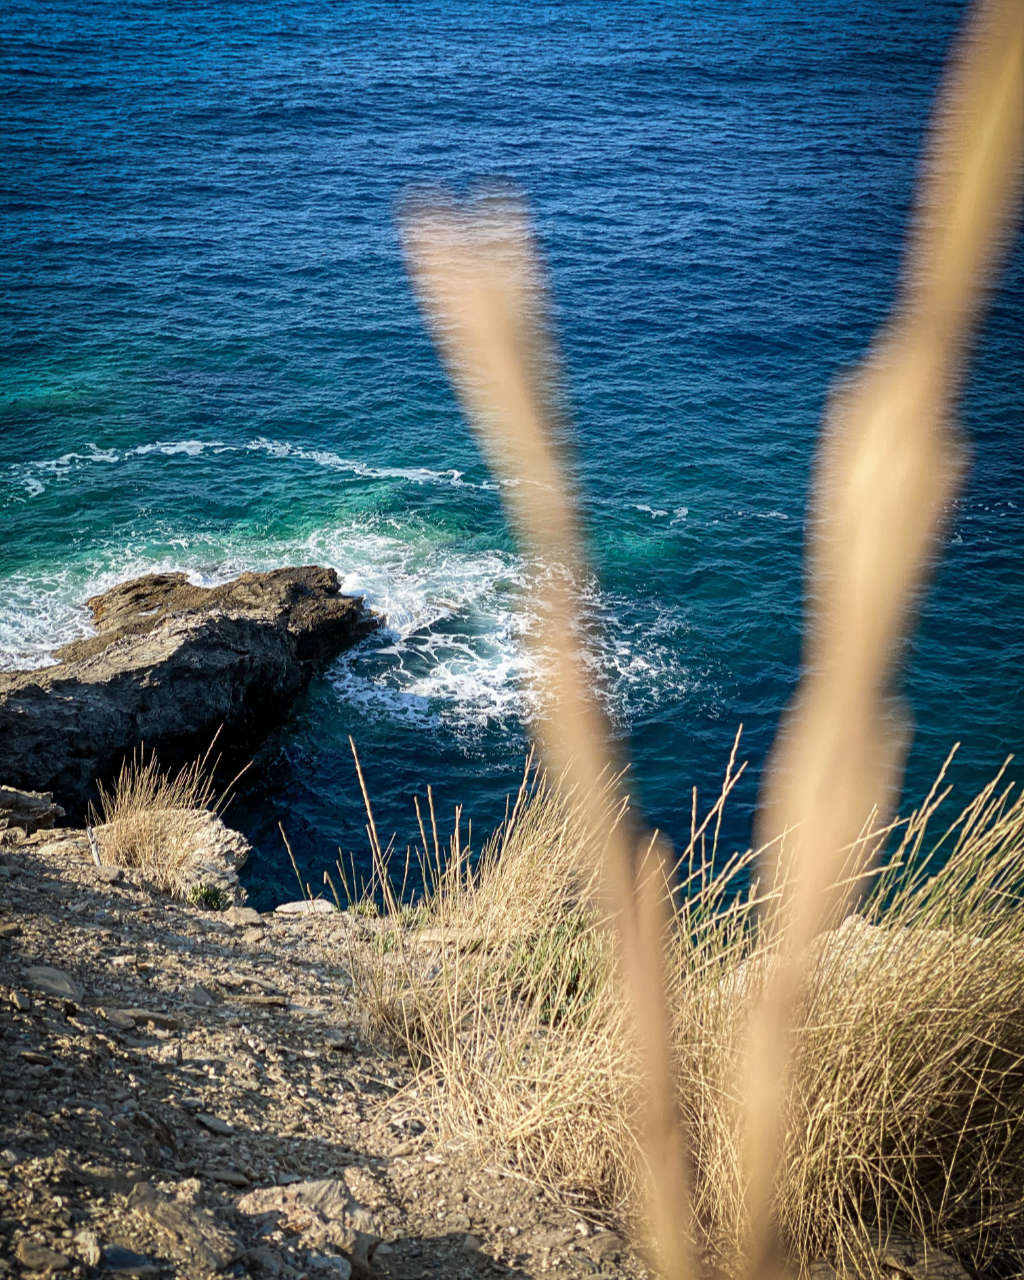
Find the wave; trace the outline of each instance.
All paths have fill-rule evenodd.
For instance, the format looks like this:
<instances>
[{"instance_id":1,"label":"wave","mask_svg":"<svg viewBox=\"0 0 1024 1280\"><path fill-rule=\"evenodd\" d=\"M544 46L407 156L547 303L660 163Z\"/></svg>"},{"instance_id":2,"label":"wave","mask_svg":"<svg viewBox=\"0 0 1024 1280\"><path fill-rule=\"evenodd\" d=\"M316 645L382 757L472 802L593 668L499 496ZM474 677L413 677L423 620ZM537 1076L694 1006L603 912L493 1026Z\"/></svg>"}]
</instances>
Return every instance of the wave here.
<instances>
[{"instance_id":1,"label":"wave","mask_svg":"<svg viewBox=\"0 0 1024 1280\"><path fill-rule=\"evenodd\" d=\"M0 492L6 489L14 496L31 499L42 495L51 483L98 464L113 464L153 455L196 458L206 455L257 453L273 458L298 460L356 478L394 480L417 485L432 485L494 492L500 486L489 480L470 480L457 468L438 470L426 467L377 466L342 456L331 450L318 449L263 437L257 437L242 443L214 440L178 440L153 442L121 450L88 444L82 452L69 452L57 458L7 464L0 472Z\"/></svg>"},{"instance_id":2,"label":"wave","mask_svg":"<svg viewBox=\"0 0 1024 1280\"><path fill-rule=\"evenodd\" d=\"M247 543L204 531L151 533L148 541L95 548L82 560L0 578L0 668L25 669L52 662L55 648L92 632L85 599L144 572L184 572L198 586L227 581L246 569L267 569L290 563L321 563L337 569L344 591L361 597L384 617L384 629L336 661L327 672L328 682L345 704L377 718L415 726L446 725L461 735L475 735L495 724L511 725L543 713L544 656L529 642L540 626L534 581L521 557L502 549L468 549L422 518L373 516L318 528L306 536ZM621 722L688 690L691 678L681 656L685 624L679 615L607 594L591 581L582 597L580 638L587 666L612 719Z\"/></svg>"}]
</instances>

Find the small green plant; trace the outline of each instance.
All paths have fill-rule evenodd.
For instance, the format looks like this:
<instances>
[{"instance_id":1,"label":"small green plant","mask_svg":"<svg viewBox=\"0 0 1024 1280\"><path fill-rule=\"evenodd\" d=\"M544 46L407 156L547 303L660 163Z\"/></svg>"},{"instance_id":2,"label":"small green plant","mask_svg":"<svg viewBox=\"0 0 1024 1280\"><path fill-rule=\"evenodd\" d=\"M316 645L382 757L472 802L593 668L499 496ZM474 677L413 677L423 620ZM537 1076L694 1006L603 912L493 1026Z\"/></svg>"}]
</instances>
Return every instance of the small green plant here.
<instances>
[{"instance_id":1,"label":"small green plant","mask_svg":"<svg viewBox=\"0 0 1024 1280\"><path fill-rule=\"evenodd\" d=\"M189 887L186 894L188 902L209 911L222 911L228 909L231 905L230 895L218 885L203 882L194 884Z\"/></svg>"},{"instance_id":2,"label":"small green plant","mask_svg":"<svg viewBox=\"0 0 1024 1280\"><path fill-rule=\"evenodd\" d=\"M377 954L383 955L392 953L398 949L398 937L395 930L384 930L376 934L373 941L373 947Z\"/></svg>"},{"instance_id":3,"label":"small green plant","mask_svg":"<svg viewBox=\"0 0 1024 1280\"><path fill-rule=\"evenodd\" d=\"M414 929L424 925L430 920L430 913L425 904L420 903L415 905L407 904L400 907L397 913L398 922L405 928Z\"/></svg>"},{"instance_id":4,"label":"small green plant","mask_svg":"<svg viewBox=\"0 0 1024 1280\"><path fill-rule=\"evenodd\" d=\"M592 918L588 919L580 910L574 910L564 919L530 936L515 939L501 969L500 980L503 986L536 1005L538 1019L544 1025L577 1024L583 1019L607 975L608 949Z\"/></svg>"}]
</instances>

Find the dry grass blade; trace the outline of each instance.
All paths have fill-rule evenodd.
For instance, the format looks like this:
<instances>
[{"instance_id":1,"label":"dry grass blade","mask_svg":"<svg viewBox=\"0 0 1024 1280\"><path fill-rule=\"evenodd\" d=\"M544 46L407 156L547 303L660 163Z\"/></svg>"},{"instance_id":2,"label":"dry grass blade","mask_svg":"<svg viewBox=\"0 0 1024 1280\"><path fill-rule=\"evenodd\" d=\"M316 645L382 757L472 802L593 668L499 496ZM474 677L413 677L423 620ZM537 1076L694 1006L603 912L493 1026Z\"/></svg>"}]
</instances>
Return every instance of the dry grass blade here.
<instances>
[{"instance_id":1,"label":"dry grass blade","mask_svg":"<svg viewBox=\"0 0 1024 1280\"><path fill-rule=\"evenodd\" d=\"M553 698L544 744L561 780L558 796L543 790L520 804L477 872L440 871L431 911L463 936L436 989L412 976L386 1018L441 1071L451 1107L478 1131L497 1132L541 1181L571 1176L622 1211L634 1202L637 1167L645 1167L648 1228L664 1275L691 1273L693 1236L729 1274L773 1277L823 1254L874 1275L880 1241L894 1225L952 1245L979 1264L1002 1254L1019 1261L1024 1179L1019 1151L1024 1055L1017 1012L1024 974L1024 938L1019 915L1024 806L993 785L962 814L945 867L931 876L924 832L942 795L939 782L885 870L869 872L901 768L906 731L889 684L941 520L963 466L950 421L970 335L1012 216L1022 147L1021 6L1014 0L982 7L954 65L936 122L898 306L872 355L830 402L815 477L815 525L808 555L807 673L774 753L761 808L762 868L753 892L738 892L751 874L752 854L713 868L696 817L679 899L673 908L667 855L655 845L644 852L608 781L615 776L606 727L574 650L575 592L583 560L556 427L553 358L544 330L538 269L522 207L505 195L464 209L441 203L413 211L405 226L409 261L425 310L527 546L547 570L542 644ZM598 941L607 918L617 925L619 986ZM642 1160L636 1164L635 1099L643 1099ZM868 890L863 915L838 926L852 899ZM530 908L509 909L519 890Z\"/></svg>"},{"instance_id":2,"label":"dry grass blade","mask_svg":"<svg viewBox=\"0 0 1024 1280\"><path fill-rule=\"evenodd\" d=\"M934 129L903 288L894 316L865 365L835 396L828 410L815 480L815 527L808 555L809 623L805 647L806 676L776 746L761 809L761 838L774 843L779 891L773 924L781 939L778 958L752 1022L749 1055L741 1092L747 1114L746 1174L751 1190L749 1263L751 1276L773 1272L771 1189L778 1158L794 1009L810 939L839 921L876 844L864 830L887 810L898 781L906 732L888 687L915 596L963 464L951 428L953 402L984 285L994 269L1013 212L1024 133L1024 10L1016 0L981 7L952 66Z\"/></svg>"},{"instance_id":3,"label":"dry grass blade","mask_svg":"<svg viewBox=\"0 0 1024 1280\"><path fill-rule=\"evenodd\" d=\"M602 780L614 774L608 725L595 702L576 645L574 586L583 565L572 500L553 425L553 356L545 334L540 274L525 213L516 200L504 195L462 209L438 204L417 210L407 218L405 237L412 275L470 417L497 473L514 482L503 492L523 538L537 560L547 568L541 649L550 663L551 709L542 735L546 754L592 819L587 844L602 866L607 900L618 937L623 976L635 1016L635 1032L646 1071L642 1127L650 1181L648 1200L652 1238L665 1275L678 1278L692 1273L686 1168L687 1150L675 1098L675 1076L662 971L662 948L667 922L666 878L658 857L655 869L638 874L638 834L622 821L609 827L600 823Z\"/></svg>"}]
</instances>

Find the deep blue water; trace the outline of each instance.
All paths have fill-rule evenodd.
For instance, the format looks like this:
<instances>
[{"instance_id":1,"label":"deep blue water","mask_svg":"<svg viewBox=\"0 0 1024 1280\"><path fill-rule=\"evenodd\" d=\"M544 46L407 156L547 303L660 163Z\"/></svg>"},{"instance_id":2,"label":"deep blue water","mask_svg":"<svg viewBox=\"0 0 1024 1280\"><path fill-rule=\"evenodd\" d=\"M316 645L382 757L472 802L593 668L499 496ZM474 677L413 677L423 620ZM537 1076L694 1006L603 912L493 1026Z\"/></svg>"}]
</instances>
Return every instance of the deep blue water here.
<instances>
[{"instance_id":1,"label":"deep blue water","mask_svg":"<svg viewBox=\"0 0 1024 1280\"><path fill-rule=\"evenodd\" d=\"M275 827L281 819L313 883L342 846L362 856L366 839L346 737L355 735L382 830L413 837L412 797L432 782L442 817L460 802L478 834L496 822L520 773L534 693L523 638L531 623L530 585L492 484L424 332L402 267L394 209L408 189L438 180L463 193L480 179L509 178L528 194L551 277L593 562L590 652L647 817L678 840L689 827L690 786L715 794L738 723L751 767L726 818L726 840L746 843L759 766L798 674L803 519L814 440L829 382L861 357L891 298L922 134L942 62L964 6L939 0L767 0L734 4L213 3L10 0L0 16L2 341L0 347L0 663L29 666L86 625L80 602L98 588L141 571L182 566L206 581L277 563L328 562L387 615L390 628L319 678L259 761L259 779L233 810L260 850L249 875L263 902L294 889ZM986 320L962 406L974 461L907 660L905 687L917 721L905 799L919 798L954 740L963 744L954 777L966 796L1020 743L1024 657L1022 428L1024 259L1019 240Z\"/></svg>"}]
</instances>

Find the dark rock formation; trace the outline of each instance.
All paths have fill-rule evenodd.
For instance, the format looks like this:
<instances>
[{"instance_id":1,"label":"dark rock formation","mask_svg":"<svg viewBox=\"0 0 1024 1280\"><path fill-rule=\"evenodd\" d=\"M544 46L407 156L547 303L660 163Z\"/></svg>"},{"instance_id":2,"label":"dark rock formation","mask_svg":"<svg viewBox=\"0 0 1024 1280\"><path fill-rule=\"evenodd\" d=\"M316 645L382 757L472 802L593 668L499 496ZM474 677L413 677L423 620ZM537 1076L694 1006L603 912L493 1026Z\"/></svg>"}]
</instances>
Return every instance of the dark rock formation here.
<instances>
[{"instance_id":1,"label":"dark rock formation","mask_svg":"<svg viewBox=\"0 0 1024 1280\"><path fill-rule=\"evenodd\" d=\"M49 790L72 814L80 814L93 795L94 780L113 777L125 757L141 744L156 751L164 765L175 764L205 749L220 728L219 748L248 751L278 722L317 666L363 637L379 623L356 598L343 596L334 570L311 566L246 574L213 589L193 586L183 574L150 575L118 586L88 601L98 633L58 650L58 664L26 672L0 673L0 779L7 785Z\"/></svg>"},{"instance_id":2,"label":"dark rock formation","mask_svg":"<svg viewBox=\"0 0 1024 1280\"><path fill-rule=\"evenodd\" d=\"M0 785L0 831L19 830L25 835L32 835L36 830L53 828L57 820L65 817L64 809L53 802L53 794L12 788Z\"/></svg>"}]
</instances>

